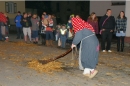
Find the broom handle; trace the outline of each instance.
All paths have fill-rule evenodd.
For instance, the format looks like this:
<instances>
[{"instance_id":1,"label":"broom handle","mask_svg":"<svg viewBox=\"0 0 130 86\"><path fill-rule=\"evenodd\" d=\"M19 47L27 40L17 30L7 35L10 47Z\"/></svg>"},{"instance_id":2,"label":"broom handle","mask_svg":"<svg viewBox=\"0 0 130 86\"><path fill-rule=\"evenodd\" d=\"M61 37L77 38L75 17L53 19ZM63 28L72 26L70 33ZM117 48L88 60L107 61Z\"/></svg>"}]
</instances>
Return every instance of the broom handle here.
<instances>
[{"instance_id":1,"label":"broom handle","mask_svg":"<svg viewBox=\"0 0 130 86\"><path fill-rule=\"evenodd\" d=\"M52 59L52 61L54 61L65 56L72 51L71 47L70 49L61 55L58 56Z\"/></svg>"}]
</instances>

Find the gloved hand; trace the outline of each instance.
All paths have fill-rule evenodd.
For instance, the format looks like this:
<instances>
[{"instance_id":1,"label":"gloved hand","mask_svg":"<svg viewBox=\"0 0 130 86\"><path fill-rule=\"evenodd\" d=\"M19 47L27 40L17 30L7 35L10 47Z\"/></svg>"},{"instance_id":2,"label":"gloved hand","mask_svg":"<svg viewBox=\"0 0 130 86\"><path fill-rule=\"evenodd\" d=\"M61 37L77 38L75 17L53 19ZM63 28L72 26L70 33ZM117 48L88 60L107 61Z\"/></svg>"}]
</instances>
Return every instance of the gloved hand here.
<instances>
[{"instance_id":1,"label":"gloved hand","mask_svg":"<svg viewBox=\"0 0 130 86\"><path fill-rule=\"evenodd\" d=\"M72 49L77 46L73 44L71 46Z\"/></svg>"}]
</instances>

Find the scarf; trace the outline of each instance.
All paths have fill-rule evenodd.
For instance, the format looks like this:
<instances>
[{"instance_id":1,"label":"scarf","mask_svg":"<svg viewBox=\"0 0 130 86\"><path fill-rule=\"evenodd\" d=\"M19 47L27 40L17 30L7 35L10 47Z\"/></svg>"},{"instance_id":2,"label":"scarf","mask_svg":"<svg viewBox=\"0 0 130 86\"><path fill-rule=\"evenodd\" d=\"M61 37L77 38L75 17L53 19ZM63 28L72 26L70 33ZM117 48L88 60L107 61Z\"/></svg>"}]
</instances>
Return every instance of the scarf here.
<instances>
[{"instance_id":1,"label":"scarf","mask_svg":"<svg viewBox=\"0 0 130 86\"><path fill-rule=\"evenodd\" d=\"M94 28L87 22L86 22L80 18L72 18L72 23L74 30L75 34L76 33L81 30L85 29L92 30L90 31L94 32Z\"/></svg>"}]
</instances>

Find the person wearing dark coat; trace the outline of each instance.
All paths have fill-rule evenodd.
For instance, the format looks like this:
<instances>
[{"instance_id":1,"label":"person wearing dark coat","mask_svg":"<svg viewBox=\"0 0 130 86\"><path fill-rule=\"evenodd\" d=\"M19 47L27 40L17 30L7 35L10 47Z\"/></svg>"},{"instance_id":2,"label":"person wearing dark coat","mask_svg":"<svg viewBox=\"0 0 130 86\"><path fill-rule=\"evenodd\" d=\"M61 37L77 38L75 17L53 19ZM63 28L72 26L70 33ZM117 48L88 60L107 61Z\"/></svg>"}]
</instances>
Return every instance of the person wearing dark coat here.
<instances>
[{"instance_id":1,"label":"person wearing dark coat","mask_svg":"<svg viewBox=\"0 0 130 86\"><path fill-rule=\"evenodd\" d=\"M111 41L115 27L115 20L114 16L111 15L112 13L111 9L107 9L107 10L106 14L102 17L99 23L101 31L100 29L100 33L102 37L101 47L104 53L105 51L106 53L106 49L108 52L112 52L111 49ZM107 45L105 48L105 44L107 38Z\"/></svg>"},{"instance_id":2,"label":"person wearing dark coat","mask_svg":"<svg viewBox=\"0 0 130 86\"><path fill-rule=\"evenodd\" d=\"M53 13L52 17L53 23L53 31L54 39L56 42L56 27L57 23L55 15Z\"/></svg>"},{"instance_id":3,"label":"person wearing dark coat","mask_svg":"<svg viewBox=\"0 0 130 86\"><path fill-rule=\"evenodd\" d=\"M72 50L75 46L76 48L76 45L80 43L79 58L79 68L80 70L84 70L83 75L88 76L86 77L92 78L99 72L95 69L98 62L99 48L99 42L95 34L93 27L91 25L80 18L72 18L72 24L74 29L75 35L71 46Z\"/></svg>"},{"instance_id":4,"label":"person wearing dark coat","mask_svg":"<svg viewBox=\"0 0 130 86\"><path fill-rule=\"evenodd\" d=\"M21 20L21 24L23 28L24 38L24 39L27 44L27 36L29 36L29 41L31 42L32 41L31 36L31 29L32 25L31 20L27 17L27 13L23 13L23 16Z\"/></svg>"}]
</instances>

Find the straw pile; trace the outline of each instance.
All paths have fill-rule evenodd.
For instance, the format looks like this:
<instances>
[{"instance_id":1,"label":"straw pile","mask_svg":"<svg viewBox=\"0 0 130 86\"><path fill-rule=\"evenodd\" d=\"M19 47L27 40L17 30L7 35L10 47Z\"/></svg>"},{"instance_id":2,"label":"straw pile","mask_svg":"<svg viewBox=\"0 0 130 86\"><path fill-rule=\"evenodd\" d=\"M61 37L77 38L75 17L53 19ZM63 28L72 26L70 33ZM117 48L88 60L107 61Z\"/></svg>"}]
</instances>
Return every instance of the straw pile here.
<instances>
[{"instance_id":1,"label":"straw pile","mask_svg":"<svg viewBox=\"0 0 130 86\"><path fill-rule=\"evenodd\" d=\"M60 62L53 61L46 64L43 64L41 63L37 60L33 60L29 62L28 63L28 67L33 69L39 72L39 73L43 73L43 72L47 73L51 73L60 71L64 70L62 68L62 63Z\"/></svg>"},{"instance_id":2,"label":"straw pile","mask_svg":"<svg viewBox=\"0 0 130 86\"><path fill-rule=\"evenodd\" d=\"M27 43L20 41L22 42L16 42L11 44L15 44L17 46L33 46L35 45L31 43Z\"/></svg>"}]
</instances>

